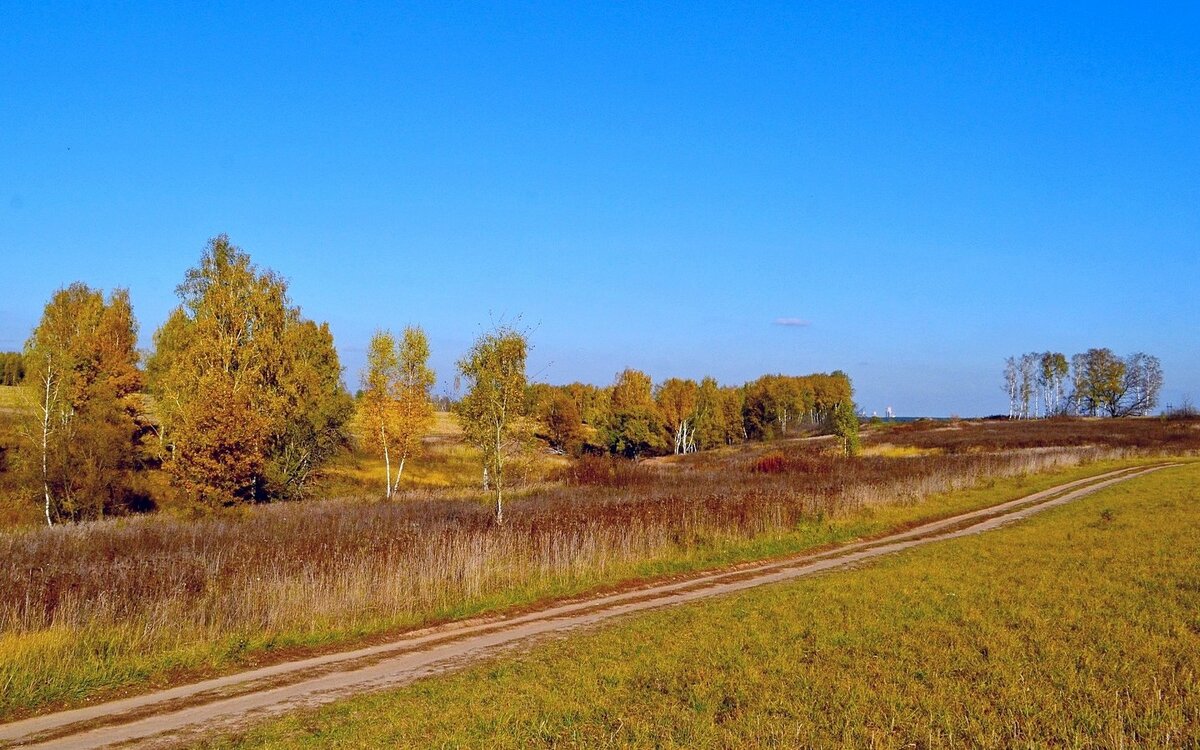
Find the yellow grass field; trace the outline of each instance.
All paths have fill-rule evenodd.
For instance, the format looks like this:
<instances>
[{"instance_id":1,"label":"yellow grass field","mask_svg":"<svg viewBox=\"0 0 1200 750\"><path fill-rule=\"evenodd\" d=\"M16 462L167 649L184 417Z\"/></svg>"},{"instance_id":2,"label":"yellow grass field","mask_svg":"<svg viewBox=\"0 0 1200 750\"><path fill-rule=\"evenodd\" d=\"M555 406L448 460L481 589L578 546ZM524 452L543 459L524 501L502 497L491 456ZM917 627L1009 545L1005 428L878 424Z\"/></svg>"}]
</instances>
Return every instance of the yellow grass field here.
<instances>
[{"instance_id":1,"label":"yellow grass field","mask_svg":"<svg viewBox=\"0 0 1200 750\"><path fill-rule=\"evenodd\" d=\"M465 442L463 433L452 413L436 411L434 427L424 441L424 453L410 458L405 465L400 490L458 488L478 488L481 484L481 458L478 450ZM367 448L356 425L352 425L355 447L337 458L324 471L314 494L321 497L370 496L381 494L385 475L385 461ZM517 486L540 482L556 467L568 465L565 457L549 454L539 445L534 445L524 460L512 465L509 470Z\"/></svg>"},{"instance_id":2,"label":"yellow grass field","mask_svg":"<svg viewBox=\"0 0 1200 750\"><path fill-rule=\"evenodd\" d=\"M20 408L20 388L16 386L0 386L0 410L15 410Z\"/></svg>"}]
</instances>

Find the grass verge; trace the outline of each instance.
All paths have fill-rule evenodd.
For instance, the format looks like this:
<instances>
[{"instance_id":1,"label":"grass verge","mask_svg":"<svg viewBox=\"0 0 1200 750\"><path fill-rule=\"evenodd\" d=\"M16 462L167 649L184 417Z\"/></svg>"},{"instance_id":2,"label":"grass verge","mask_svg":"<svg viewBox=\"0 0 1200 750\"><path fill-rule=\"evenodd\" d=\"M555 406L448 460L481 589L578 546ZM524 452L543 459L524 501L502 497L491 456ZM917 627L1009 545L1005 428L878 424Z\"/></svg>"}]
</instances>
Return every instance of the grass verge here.
<instances>
[{"instance_id":1,"label":"grass verge","mask_svg":"<svg viewBox=\"0 0 1200 750\"><path fill-rule=\"evenodd\" d=\"M1200 464L1192 463L1122 484L1001 531L911 550L862 568L646 615L519 656L500 659L448 676L272 721L241 735L211 740L206 747L809 747L882 748L937 747L1196 747L1200 724Z\"/></svg>"}]
</instances>

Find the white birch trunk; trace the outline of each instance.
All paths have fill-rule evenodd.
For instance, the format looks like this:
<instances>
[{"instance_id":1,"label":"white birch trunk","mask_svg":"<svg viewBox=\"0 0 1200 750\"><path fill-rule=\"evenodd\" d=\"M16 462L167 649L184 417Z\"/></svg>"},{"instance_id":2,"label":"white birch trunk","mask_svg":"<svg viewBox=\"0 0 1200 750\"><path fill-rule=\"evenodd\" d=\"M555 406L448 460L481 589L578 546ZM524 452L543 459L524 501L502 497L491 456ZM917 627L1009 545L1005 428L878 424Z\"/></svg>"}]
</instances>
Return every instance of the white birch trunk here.
<instances>
[{"instance_id":1,"label":"white birch trunk","mask_svg":"<svg viewBox=\"0 0 1200 750\"><path fill-rule=\"evenodd\" d=\"M407 456L407 450L400 456L395 481L389 494L389 496L394 496L398 491Z\"/></svg>"},{"instance_id":2,"label":"white birch trunk","mask_svg":"<svg viewBox=\"0 0 1200 750\"><path fill-rule=\"evenodd\" d=\"M51 514L52 499L48 479L48 440L50 433L50 410L53 376L48 367L44 380L44 396L42 422L41 471L42 475L44 495L44 512L48 527L53 525Z\"/></svg>"},{"instance_id":3,"label":"white birch trunk","mask_svg":"<svg viewBox=\"0 0 1200 750\"><path fill-rule=\"evenodd\" d=\"M390 467L390 459L385 430L381 426L380 431L385 461L385 499L390 499L392 492L391 474Z\"/></svg>"}]
</instances>

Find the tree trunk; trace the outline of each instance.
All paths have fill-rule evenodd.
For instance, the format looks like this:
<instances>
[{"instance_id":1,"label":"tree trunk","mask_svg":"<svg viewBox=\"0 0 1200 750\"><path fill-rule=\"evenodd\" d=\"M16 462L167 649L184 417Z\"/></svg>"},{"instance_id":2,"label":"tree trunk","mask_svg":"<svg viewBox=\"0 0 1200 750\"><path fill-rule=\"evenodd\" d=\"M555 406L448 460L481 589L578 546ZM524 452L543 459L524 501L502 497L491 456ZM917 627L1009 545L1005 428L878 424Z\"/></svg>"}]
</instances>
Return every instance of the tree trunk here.
<instances>
[{"instance_id":1,"label":"tree trunk","mask_svg":"<svg viewBox=\"0 0 1200 750\"><path fill-rule=\"evenodd\" d=\"M392 485L392 489L390 495L395 495L398 491L398 489L401 479L407 456L407 450L401 455L394 484Z\"/></svg>"},{"instance_id":2,"label":"tree trunk","mask_svg":"<svg viewBox=\"0 0 1200 750\"><path fill-rule=\"evenodd\" d=\"M495 485L497 492L497 507L496 514L497 524L503 524L503 506L502 502L503 486L503 435L500 422L496 423Z\"/></svg>"},{"instance_id":3,"label":"tree trunk","mask_svg":"<svg viewBox=\"0 0 1200 750\"><path fill-rule=\"evenodd\" d=\"M392 489L390 466L390 459L385 430L381 426L380 431L385 461L385 499L390 499L392 493Z\"/></svg>"},{"instance_id":4,"label":"tree trunk","mask_svg":"<svg viewBox=\"0 0 1200 750\"><path fill-rule=\"evenodd\" d=\"M50 424L51 395L53 388L53 376L48 363L46 375L44 377L44 397L42 423L41 469L44 495L44 512L48 526L52 526L53 522L51 514L52 500L48 477L48 440L51 429Z\"/></svg>"}]
</instances>

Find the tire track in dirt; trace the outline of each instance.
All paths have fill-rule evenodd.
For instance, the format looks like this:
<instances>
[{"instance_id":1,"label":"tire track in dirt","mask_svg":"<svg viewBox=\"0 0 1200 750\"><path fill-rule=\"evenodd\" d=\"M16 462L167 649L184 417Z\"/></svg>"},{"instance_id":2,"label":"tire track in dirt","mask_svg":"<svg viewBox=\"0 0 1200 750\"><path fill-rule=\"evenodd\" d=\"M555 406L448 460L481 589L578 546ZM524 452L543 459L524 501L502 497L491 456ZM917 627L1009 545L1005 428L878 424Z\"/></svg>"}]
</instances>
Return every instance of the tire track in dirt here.
<instances>
[{"instance_id":1,"label":"tire track in dirt","mask_svg":"<svg viewBox=\"0 0 1200 750\"><path fill-rule=\"evenodd\" d=\"M215 730L235 728L265 717L331 702L348 696L403 685L426 676L448 672L507 649L625 615L813 575L929 543L985 532L1169 465L1165 464L1142 468L1128 468L1070 482L1008 502L916 526L911 529L818 552L748 564L621 592L564 602L510 617L482 618L412 632L389 643L289 662L82 708L35 717L0 726L0 747L92 749L118 745L173 745Z\"/></svg>"}]
</instances>

